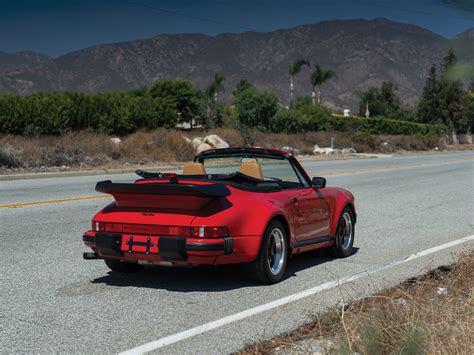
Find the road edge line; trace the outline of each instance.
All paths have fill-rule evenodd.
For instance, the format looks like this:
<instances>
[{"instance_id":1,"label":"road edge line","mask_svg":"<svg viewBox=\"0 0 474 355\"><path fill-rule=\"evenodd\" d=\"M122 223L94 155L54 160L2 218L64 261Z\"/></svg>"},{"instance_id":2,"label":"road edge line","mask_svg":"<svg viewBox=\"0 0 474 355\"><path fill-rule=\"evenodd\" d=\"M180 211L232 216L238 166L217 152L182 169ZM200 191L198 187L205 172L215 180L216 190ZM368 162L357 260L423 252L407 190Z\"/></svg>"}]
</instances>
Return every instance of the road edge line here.
<instances>
[{"instance_id":1,"label":"road edge line","mask_svg":"<svg viewBox=\"0 0 474 355\"><path fill-rule=\"evenodd\" d=\"M120 353L118 355L132 355L143 354L178 342L201 334L264 312L299 300L316 294L354 281L361 278L402 264L437 252L466 242L474 240L474 235L470 235L459 239L436 246L407 256L356 274L342 278L338 280L328 282L270 302L262 305L256 306L240 312L197 326L181 332L152 341Z\"/></svg>"}]
</instances>

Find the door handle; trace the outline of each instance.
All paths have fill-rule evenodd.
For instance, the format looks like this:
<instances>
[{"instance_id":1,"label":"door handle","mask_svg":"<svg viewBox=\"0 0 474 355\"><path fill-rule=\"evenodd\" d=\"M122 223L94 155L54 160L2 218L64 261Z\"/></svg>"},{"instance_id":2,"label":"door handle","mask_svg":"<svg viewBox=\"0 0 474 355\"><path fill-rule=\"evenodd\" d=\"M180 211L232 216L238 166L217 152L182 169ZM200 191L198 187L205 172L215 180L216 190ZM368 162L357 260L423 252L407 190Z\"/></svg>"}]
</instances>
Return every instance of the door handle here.
<instances>
[{"instance_id":1,"label":"door handle","mask_svg":"<svg viewBox=\"0 0 474 355\"><path fill-rule=\"evenodd\" d=\"M295 197L291 199L291 203L294 204L298 203L299 199L298 201L298 198Z\"/></svg>"}]
</instances>

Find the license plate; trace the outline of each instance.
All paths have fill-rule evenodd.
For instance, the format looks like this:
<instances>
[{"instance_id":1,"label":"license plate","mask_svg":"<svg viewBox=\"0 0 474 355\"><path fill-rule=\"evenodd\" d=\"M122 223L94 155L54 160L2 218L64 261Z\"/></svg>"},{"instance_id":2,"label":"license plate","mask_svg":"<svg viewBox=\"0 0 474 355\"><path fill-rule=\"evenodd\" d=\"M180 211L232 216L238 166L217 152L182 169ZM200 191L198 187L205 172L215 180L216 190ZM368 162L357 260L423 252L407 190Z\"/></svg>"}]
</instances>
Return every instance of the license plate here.
<instances>
[{"instance_id":1,"label":"license plate","mask_svg":"<svg viewBox=\"0 0 474 355\"><path fill-rule=\"evenodd\" d=\"M154 237L138 235L122 235L122 241L121 250L124 252L132 253L132 252L148 254L158 254L158 237Z\"/></svg>"}]
</instances>

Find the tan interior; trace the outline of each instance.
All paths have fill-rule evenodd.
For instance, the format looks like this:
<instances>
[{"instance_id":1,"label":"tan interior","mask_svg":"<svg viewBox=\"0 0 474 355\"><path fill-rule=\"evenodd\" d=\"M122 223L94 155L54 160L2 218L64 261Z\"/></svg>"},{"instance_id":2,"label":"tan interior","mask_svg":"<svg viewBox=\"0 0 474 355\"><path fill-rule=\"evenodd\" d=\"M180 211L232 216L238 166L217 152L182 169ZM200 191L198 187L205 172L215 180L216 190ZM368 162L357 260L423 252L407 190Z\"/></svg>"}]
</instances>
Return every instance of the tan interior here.
<instances>
[{"instance_id":1,"label":"tan interior","mask_svg":"<svg viewBox=\"0 0 474 355\"><path fill-rule=\"evenodd\" d=\"M203 175L207 173L203 164L198 162L188 162L184 164L183 169L183 175Z\"/></svg>"},{"instance_id":2,"label":"tan interior","mask_svg":"<svg viewBox=\"0 0 474 355\"><path fill-rule=\"evenodd\" d=\"M263 180L264 178L261 166L257 161L249 161L247 162L242 162L240 166L239 172L257 179Z\"/></svg>"}]
</instances>

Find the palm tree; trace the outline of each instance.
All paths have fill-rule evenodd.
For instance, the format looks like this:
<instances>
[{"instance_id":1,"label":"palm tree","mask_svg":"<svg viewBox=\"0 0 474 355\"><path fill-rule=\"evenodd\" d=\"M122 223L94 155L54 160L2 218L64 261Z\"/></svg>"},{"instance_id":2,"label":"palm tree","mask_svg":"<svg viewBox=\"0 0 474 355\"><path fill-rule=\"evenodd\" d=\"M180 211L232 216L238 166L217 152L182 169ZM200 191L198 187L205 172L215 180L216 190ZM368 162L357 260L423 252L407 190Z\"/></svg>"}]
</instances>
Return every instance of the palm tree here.
<instances>
[{"instance_id":1,"label":"palm tree","mask_svg":"<svg viewBox=\"0 0 474 355\"><path fill-rule=\"evenodd\" d=\"M317 95L317 101L319 105L321 102L321 85L334 76L335 76L335 72L333 70L327 69L322 68L319 64L315 64L315 71L311 74L312 94L313 105L315 105L316 104L315 99L316 96L315 91L316 86L318 88Z\"/></svg>"},{"instance_id":2,"label":"palm tree","mask_svg":"<svg viewBox=\"0 0 474 355\"><path fill-rule=\"evenodd\" d=\"M305 65L309 66L311 64L305 59L298 59L289 65L290 85L290 103L293 102L294 94L294 76L298 74L301 70L303 65Z\"/></svg>"}]
</instances>

